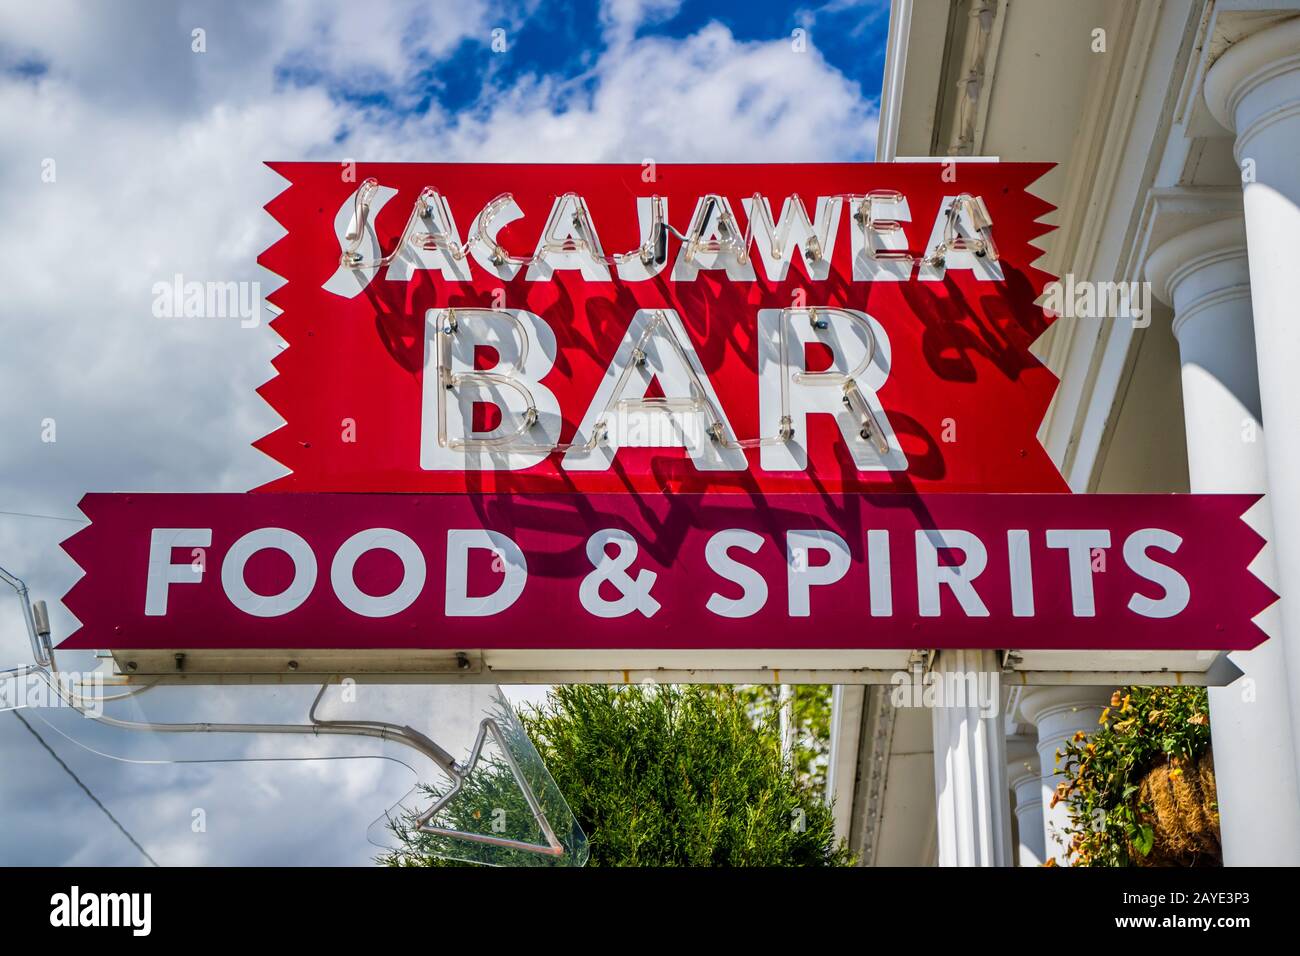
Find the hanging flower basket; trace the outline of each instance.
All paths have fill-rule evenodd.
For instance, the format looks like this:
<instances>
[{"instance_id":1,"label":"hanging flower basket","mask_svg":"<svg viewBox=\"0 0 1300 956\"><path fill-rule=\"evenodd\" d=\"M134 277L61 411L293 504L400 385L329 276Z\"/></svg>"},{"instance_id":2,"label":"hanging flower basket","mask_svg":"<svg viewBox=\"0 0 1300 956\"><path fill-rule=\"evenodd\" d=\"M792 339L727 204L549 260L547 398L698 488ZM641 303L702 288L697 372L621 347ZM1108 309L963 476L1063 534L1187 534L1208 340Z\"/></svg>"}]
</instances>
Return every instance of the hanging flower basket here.
<instances>
[{"instance_id":1,"label":"hanging flower basket","mask_svg":"<svg viewBox=\"0 0 1300 956\"><path fill-rule=\"evenodd\" d=\"M1139 822L1153 827L1154 838L1150 852L1144 855L1130 843L1129 856L1134 865L1146 867L1171 866L1222 866L1217 797L1212 751L1207 748L1196 761L1170 762L1152 769L1141 780L1137 796Z\"/></svg>"}]
</instances>

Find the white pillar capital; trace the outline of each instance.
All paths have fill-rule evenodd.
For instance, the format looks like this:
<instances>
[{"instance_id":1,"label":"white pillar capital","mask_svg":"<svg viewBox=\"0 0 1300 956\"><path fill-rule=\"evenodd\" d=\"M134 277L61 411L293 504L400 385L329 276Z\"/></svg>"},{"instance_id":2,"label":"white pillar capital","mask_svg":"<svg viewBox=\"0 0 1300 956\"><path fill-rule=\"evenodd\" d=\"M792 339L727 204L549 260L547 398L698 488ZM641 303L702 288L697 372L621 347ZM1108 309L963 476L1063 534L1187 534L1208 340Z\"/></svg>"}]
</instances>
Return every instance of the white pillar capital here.
<instances>
[{"instance_id":1,"label":"white pillar capital","mask_svg":"<svg viewBox=\"0 0 1300 956\"><path fill-rule=\"evenodd\" d=\"M1205 100L1210 112L1221 125L1237 134L1236 153L1239 160L1249 155L1255 138L1272 126L1300 114L1300 16L1266 28L1237 41L1225 51L1209 70L1204 85Z\"/></svg>"},{"instance_id":2,"label":"white pillar capital","mask_svg":"<svg viewBox=\"0 0 1300 956\"><path fill-rule=\"evenodd\" d=\"M1174 308L1173 332L1181 341L1183 328L1196 317L1220 313L1215 307L1236 299L1250 300L1250 281L1244 217L1237 215L1191 228L1167 240L1151 253L1147 262L1146 273L1156 297Z\"/></svg>"},{"instance_id":3,"label":"white pillar capital","mask_svg":"<svg viewBox=\"0 0 1300 956\"><path fill-rule=\"evenodd\" d=\"M1087 714L1099 715L1114 690L1110 687L1087 685L1057 685L1027 688L1020 697L1018 711L1023 720L1039 729L1040 754L1043 726L1063 729L1068 726L1075 729L1085 725L1090 731L1096 727L1095 716L1091 725L1079 723L1087 720Z\"/></svg>"}]
</instances>

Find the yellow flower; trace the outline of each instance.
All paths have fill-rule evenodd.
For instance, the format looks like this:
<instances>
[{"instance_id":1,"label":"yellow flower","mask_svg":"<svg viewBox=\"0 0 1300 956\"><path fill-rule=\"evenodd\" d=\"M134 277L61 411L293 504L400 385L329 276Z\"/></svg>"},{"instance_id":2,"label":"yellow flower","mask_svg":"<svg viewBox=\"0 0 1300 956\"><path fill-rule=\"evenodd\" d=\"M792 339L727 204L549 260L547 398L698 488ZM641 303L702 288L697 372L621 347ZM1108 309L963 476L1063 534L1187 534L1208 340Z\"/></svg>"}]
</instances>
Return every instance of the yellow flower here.
<instances>
[{"instance_id":1,"label":"yellow flower","mask_svg":"<svg viewBox=\"0 0 1300 956\"><path fill-rule=\"evenodd\" d=\"M1120 691L1114 691L1110 700L1110 707L1117 707L1121 705Z\"/></svg>"}]
</instances>

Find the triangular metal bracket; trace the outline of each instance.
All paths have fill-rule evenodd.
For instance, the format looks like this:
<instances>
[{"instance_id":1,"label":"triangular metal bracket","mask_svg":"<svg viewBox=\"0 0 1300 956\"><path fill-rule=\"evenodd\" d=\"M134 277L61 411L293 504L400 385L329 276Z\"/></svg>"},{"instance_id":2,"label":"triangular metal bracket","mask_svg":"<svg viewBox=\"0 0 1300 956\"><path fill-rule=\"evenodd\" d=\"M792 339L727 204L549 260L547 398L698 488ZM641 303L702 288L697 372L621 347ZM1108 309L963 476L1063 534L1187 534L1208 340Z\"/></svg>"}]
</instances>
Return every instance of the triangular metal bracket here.
<instances>
[{"instance_id":1,"label":"triangular metal bracket","mask_svg":"<svg viewBox=\"0 0 1300 956\"><path fill-rule=\"evenodd\" d=\"M565 853L536 797L509 748L499 725L494 718L486 718L480 723L478 735L467 764L444 768L453 781L451 789L415 820L415 829L420 832L558 857ZM455 798L479 763L483 746L489 733L493 736L530 808L534 818L546 839L546 845L536 844L483 834L478 834L430 825L430 821Z\"/></svg>"}]
</instances>

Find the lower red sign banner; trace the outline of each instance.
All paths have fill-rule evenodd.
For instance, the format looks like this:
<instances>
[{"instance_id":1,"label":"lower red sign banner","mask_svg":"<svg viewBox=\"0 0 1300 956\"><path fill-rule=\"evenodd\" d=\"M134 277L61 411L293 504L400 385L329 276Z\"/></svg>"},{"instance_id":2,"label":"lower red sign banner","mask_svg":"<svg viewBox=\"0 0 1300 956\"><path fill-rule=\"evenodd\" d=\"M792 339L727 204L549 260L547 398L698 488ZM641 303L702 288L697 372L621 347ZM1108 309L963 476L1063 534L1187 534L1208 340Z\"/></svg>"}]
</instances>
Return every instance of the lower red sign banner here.
<instances>
[{"instance_id":1,"label":"lower red sign banner","mask_svg":"<svg viewBox=\"0 0 1300 956\"><path fill-rule=\"evenodd\" d=\"M694 495L87 494L80 506L92 523L63 544L86 573L63 599L82 624L62 648L139 649L777 649L973 648L1242 650L1257 646L1266 636L1251 620L1277 597L1247 569L1263 540L1240 519L1257 495L868 494Z\"/></svg>"}]
</instances>

